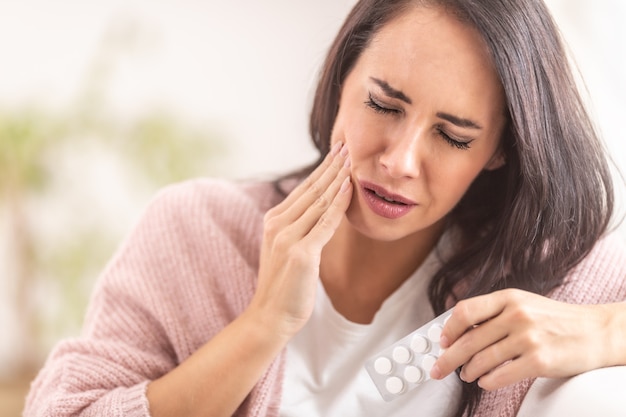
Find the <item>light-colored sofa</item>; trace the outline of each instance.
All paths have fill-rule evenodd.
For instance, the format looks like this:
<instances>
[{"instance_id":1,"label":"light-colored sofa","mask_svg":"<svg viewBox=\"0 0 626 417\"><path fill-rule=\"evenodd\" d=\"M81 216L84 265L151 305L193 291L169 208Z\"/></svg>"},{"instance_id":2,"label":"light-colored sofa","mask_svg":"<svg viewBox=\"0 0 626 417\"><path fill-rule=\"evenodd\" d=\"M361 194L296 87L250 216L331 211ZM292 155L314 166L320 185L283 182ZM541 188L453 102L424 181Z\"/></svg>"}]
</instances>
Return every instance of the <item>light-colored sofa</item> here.
<instances>
[{"instance_id":1,"label":"light-colored sofa","mask_svg":"<svg viewBox=\"0 0 626 417\"><path fill-rule=\"evenodd\" d=\"M558 379L538 378L528 392L517 416L522 417L585 417L593 416L610 417L626 417L626 366L619 366L590 371L571 378Z\"/></svg>"}]
</instances>

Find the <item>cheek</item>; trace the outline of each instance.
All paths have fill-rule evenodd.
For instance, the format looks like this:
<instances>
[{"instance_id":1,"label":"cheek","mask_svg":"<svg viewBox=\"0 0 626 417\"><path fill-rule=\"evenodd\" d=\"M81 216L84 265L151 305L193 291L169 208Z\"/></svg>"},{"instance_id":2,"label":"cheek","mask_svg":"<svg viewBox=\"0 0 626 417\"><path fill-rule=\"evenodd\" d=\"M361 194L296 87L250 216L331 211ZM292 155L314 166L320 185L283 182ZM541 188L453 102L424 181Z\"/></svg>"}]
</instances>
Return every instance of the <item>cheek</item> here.
<instances>
[{"instance_id":1,"label":"cheek","mask_svg":"<svg viewBox=\"0 0 626 417\"><path fill-rule=\"evenodd\" d=\"M333 130L332 139L332 144L341 141L347 145L352 158L356 159L361 155L367 155L374 151L381 138L382 133L378 131L376 126L372 124L372 118L367 116L360 111L344 112L340 112L336 120Z\"/></svg>"},{"instance_id":2,"label":"cheek","mask_svg":"<svg viewBox=\"0 0 626 417\"><path fill-rule=\"evenodd\" d=\"M367 156L374 152L374 142L371 137L370 138L371 133L361 129L356 129L346 136L346 143L348 147L350 154L354 160L362 159Z\"/></svg>"},{"instance_id":3,"label":"cheek","mask_svg":"<svg viewBox=\"0 0 626 417\"><path fill-rule=\"evenodd\" d=\"M430 188L434 198L444 204L454 206L460 200L472 183L482 170L482 164L477 164L472 161L449 160L445 162L441 161L431 164L430 169Z\"/></svg>"}]
</instances>

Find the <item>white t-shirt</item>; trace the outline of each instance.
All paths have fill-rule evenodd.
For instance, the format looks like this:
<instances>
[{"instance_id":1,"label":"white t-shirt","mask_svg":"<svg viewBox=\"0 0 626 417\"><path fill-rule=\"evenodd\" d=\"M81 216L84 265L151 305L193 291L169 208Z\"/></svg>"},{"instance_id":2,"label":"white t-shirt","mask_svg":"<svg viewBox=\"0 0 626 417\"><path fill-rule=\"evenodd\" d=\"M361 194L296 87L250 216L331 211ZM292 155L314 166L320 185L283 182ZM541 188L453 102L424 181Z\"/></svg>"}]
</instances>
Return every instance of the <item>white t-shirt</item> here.
<instances>
[{"instance_id":1,"label":"white t-shirt","mask_svg":"<svg viewBox=\"0 0 626 417\"><path fill-rule=\"evenodd\" d=\"M346 417L355 416L382 417L451 416L457 408L461 392L461 383L454 373L441 381L431 381L389 402L384 401L363 366L367 359L434 318L434 313L427 299L427 288L434 272L439 265L435 256L432 252L419 269L397 290L384 302L371 323L366 325L351 322L336 311L320 282L315 308L311 318L305 326L288 344L280 417Z\"/></svg>"}]
</instances>

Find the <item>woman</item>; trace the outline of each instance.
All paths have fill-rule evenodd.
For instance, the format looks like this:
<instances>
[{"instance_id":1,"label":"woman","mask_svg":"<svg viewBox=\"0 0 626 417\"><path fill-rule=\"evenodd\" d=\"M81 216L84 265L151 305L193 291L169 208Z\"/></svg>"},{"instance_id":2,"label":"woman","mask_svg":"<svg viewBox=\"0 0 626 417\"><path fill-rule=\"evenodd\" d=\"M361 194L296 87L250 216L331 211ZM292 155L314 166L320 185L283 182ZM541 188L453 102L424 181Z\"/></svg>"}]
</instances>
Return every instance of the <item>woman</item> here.
<instances>
[{"instance_id":1,"label":"woman","mask_svg":"<svg viewBox=\"0 0 626 417\"><path fill-rule=\"evenodd\" d=\"M602 150L574 87L557 32L544 5L539 0L475 1L364 0L356 4L332 45L319 82L311 118L311 134L321 159L312 167L274 183L231 184L203 179L170 188L159 196L103 274L94 293L82 338L59 344L34 383L24 415L226 416L231 415L416 415L514 415L530 382L523 382L482 395L476 384L464 384L450 371L465 363L460 377L498 387L488 378L513 367L508 384L552 369L523 374L514 369L526 360L526 350L494 355L493 351L530 338L510 311L549 311L557 304L545 295L569 302L606 303L624 300L626 293L624 252L604 237L612 211L612 187ZM432 373L441 380L389 404L382 401L364 372L363 363L370 356L457 303L480 294L488 299L490 308L481 308L485 298L473 298L458 305L442 337L450 347Z\"/></svg>"}]
</instances>

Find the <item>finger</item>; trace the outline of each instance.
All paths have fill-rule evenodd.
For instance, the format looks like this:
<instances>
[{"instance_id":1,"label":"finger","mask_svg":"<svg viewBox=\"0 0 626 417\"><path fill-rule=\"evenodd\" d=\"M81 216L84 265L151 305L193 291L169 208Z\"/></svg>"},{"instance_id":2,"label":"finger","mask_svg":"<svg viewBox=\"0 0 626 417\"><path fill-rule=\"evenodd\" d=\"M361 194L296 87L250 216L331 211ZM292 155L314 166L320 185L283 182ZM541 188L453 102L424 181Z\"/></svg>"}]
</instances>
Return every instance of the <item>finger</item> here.
<instances>
[{"instance_id":1,"label":"finger","mask_svg":"<svg viewBox=\"0 0 626 417\"><path fill-rule=\"evenodd\" d=\"M467 363L476 355L483 350L507 337L509 329L506 325L506 321L501 319L495 318L474 326L466 332L442 353L431 370L431 377L434 379L441 379L448 375L459 367Z\"/></svg>"},{"instance_id":2,"label":"finger","mask_svg":"<svg viewBox=\"0 0 626 417\"><path fill-rule=\"evenodd\" d=\"M463 366L459 377L466 382L472 382L489 373L506 363L520 356L522 350L519 343L514 342L511 337L506 337L498 341L483 349L471 357Z\"/></svg>"},{"instance_id":3,"label":"finger","mask_svg":"<svg viewBox=\"0 0 626 417\"><path fill-rule=\"evenodd\" d=\"M504 363L478 379L478 385L482 388L489 391L499 389L518 382L528 378L534 377L532 365L521 357Z\"/></svg>"},{"instance_id":4,"label":"finger","mask_svg":"<svg viewBox=\"0 0 626 417\"><path fill-rule=\"evenodd\" d=\"M283 202L277 207L269 211L266 215L266 230L270 233L277 233L282 232L284 228L294 223L314 204L325 208L332 199L339 188L342 182L348 174L349 160L347 147L342 147L339 153L333 157L328 166L319 173L319 176L309 177L300 185L304 186L296 193L295 197ZM316 218L309 222L305 228L300 227L304 232L296 236L296 239L302 237L318 219ZM336 183L335 188L328 192L334 182Z\"/></svg>"},{"instance_id":5,"label":"finger","mask_svg":"<svg viewBox=\"0 0 626 417\"><path fill-rule=\"evenodd\" d=\"M307 205L300 217L296 219L286 228L280 233L289 234L291 241L296 241L301 239L312 232L315 225L319 223L338 224L349 203L351 194L346 193L351 186L349 177L350 171L349 164L345 164L333 180L327 187L324 193L316 198L311 204L302 197L301 200L307 201ZM302 208L296 207L294 211L300 210ZM300 200L296 204L298 207L301 203Z\"/></svg>"},{"instance_id":6,"label":"finger","mask_svg":"<svg viewBox=\"0 0 626 417\"><path fill-rule=\"evenodd\" d=\"M443 328L440 343L443 348L448 348L467 331L481 323L485 322L501 313L506 305L506 296L501 290L490 294L475 297L458 302L454 308L450 317L447 321Z\"/></svg>"},{"instance_id":7,"label":"finger","mask_svg":"<svg viewBox=\"0 0 626 417\"><path fill-rule=\"evenodd\" d=\"M307 235L302 241L308 251L321 249L330 239L337 229L350 203L352 194L352 183L348 175L341 184L330 205L326 211L320 216L315 224Z\"/></svg>"},{"instance_id":8,"label":"finger","mask_svg":"<svg viewBox=\"0 0 626 417\"><path fill-rule=\"evenodd\" d=\"M295 187L283 201L272 210L277 214L280 214L290 207L306 193L315 190L315 185L331 166L341 152L344 147L342 143L338 142L333 147L329 153L315 170L296 187Z\"/></svg>"}]
</instances>

